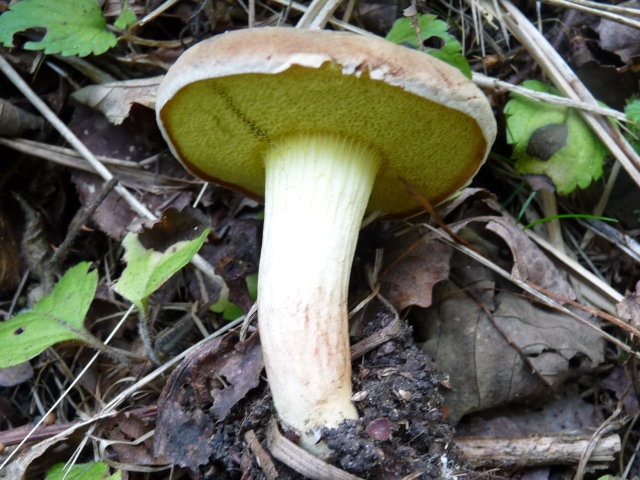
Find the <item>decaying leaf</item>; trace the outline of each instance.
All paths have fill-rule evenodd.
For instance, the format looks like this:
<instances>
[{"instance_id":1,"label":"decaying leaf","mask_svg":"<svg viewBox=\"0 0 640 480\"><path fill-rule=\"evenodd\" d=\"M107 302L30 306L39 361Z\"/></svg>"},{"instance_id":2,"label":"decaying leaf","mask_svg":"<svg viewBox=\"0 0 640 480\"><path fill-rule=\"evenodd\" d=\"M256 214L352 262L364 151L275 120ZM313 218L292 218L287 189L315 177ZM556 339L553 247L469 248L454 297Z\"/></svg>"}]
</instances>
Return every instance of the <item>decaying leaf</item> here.
<instances>
[{"instance_id":1,"label":"decaying leaf","mask_svg":"<svg viewBox=\"0 0 640 480\"><path fill-rule=\"evenodd\" d=\"M20 384L33 377L33 369L28 361L6 368L0 369L0 387L11 387Z\"/></svg>"},{"instance_id":2,"label":"decaying leaf","mask_svg":"<svg viewBox=\"0 0 640 480\"><path fill-rule=\"evenodd\" d=\"M628 292L623 299L616 307L619 316L629 321L631 325L637 328L640 328L640 283L639 281L635 292Z\"/></svg>"},{"instance_id":3,"label":"decaying leaf","mask_svg":"<svg viewBox=\"0 0 640 480\"><path fill-rule=\"evenodd\" d=\"M576 299L575 292L567 280L542 251L511 220L503 217L495 217L487 223L486 229L499 235L508 245L514 260L511 272L514 278L524 281L529 281L562 297L570 299Z\"/></svg>"},{"instance_id":4,"label":"decaying leaf","mask_svg":"<svg viewBox=\"0 0 640 480\"><path fill-rule=\"evenodd\" d=\"M154 424L152 420L155 417L145 412L128 412L120 412L117 416L101 421L95 436L102 438L101 447L108 451L112 450L116 453L118 462L133 465L165 465L170 462L162 456L153 455L153 437L149 437L142 441L139 441L154 428Z\"/></svg>"},{"instance_id":5,"label":"decaying leaf","mask_svg":"<svg viewBox=\"0 0 640 480\"><path fill-rule=\"evenodd\" d=\"M208 463L211 450L209 443L214 434L216 420L223 420L229 413L233 405L243 398L249 391L258 385L263 365L260 345L256 334L244 342L238 342L235 333L214 339L202 345L185 358L170 376L158 402L159 410L154 443L154 451L156 455L163 455L173 463L195 470L200 466Z\"/></svg>"},{"instance_id":6,"label":"decaying leaf","mask_svg":"<svg viewBox=\"0 0 640 480\"><path fill-rule=\"evenodd\" d=\"M22 262L15 232L9 216L4 210L0 210L0 292L10 291L16 288L19 284L22 267Z\"/></svg>"},{"instance_id":7,"label":"decaying leaf","mask_svg":"<svg viewBox=\"0 0 640 480\"><path fill-rule=\"evenodd\" d=\"M626 410L626 414L630 417L637 415L640 411L640 398L634 385L636 378L635 368L630 364L618 365L600 382L600 387L614 392L616 399L622 402Z\"/></svg>"},{"instance_id":8,"label":"decaying leaf","mask_svg":"<svg viewBox=\"0 0 640 480\"><path fill-rule=\"evenodd\" d=\"M433 287L437 283L448 278L449 270L449 263L452 253L452 248L436 239L427 235L423 235L419 237L407 235L403 237L390 256L391 262L381 277L381 293L399 310L414 305L426 308L431 305Z\"/></svg>"},{"instance_id":9,"label":"decaying leaf","mask_svg":"<svg viewBox=\"0 0 640 480\"><path fill-rule=\"evenodd\" d=\"M0 480L30 480L26 475L27 471L32 462L42 456L48 461L50 461L47 456L43 456L50 448L62 441L72 434L74 430L81 427L70 428L66 431L53 437L41 440L29 447L24 449L13 458L0 472Z\"/></svg>"},{"instance_id":10,"label":"decaying leaf","mask_svg":"<svg viewBox=\"0 0 640 480\"><path fill-rule=\"evenodd\" d=\"M452 230L458 231L471 224L479 222L486 224L486 229L500 236L510 249L513 259L511 273L514 278L523 281L529 281L564 298L576 299L575 292L567 280L542 251L518 227L511 219L497 216L482 216L466 219L451 225Z\"/></svg>"},{"instance_id":11,"label":"decaying leaf","mask_svg":"<svg viewBox=\"0 0 640 480\"><path fill-rule=\"evenodd\" d=\"M601 338L590 328L563 314L532 304L530 300L503 290L512 288L488 269L460 254L454 254L450 279L419 324L423 334L428 339L423 348L434 358L439 369L449 374L452 389L446 394L451 419L455 422L468 412L489 408L542 393L548 393L549 388L560 384L570 373L572 360L584 358L588 366L597 366L603 359L603 343ZM527 243L513 242L513 236L506 235L512 251L518 248L515 263L528 263L524 273L516 271L515 275L523 275L547 284L546 288L565 289L554 284L553 278L547 277L545 264L532 253L537 247L527 247ZM497 221L493 227L499 232L504 225ZM506 285L496 293L496 286ZM480 250L487 249L479 245L473 245ZM548 267L555 273L553 264Z\"/></svg>"},{"instance_id":12,"label":"decaying leaf","mask_svg":"<svg viewBox=\"0 0 640 480\"><path fill-rule=\"evenodd\" d=\"M449 373L452 390L445 395L450 411L450 417L455 421L468 412L485 409L549 391L547 383L552 386L560 384L570 372L570 361L578 355L585 355L593 367L602 361L602 341L593 331L562 314L546 311L531 304L528 300L506 293L500 293L494 298L497 306L490 321L474 299L458 294L440 303L429 315L426 321L430 340L425 343L424 349L436 359L438 368ZM446 292L451 294L459 288L453 284Z\"/></svg>"},{"instance_id":13,"label":"decaying leaf","mask_svg":"<svg viewBox=\"0 0 640 480\"><path fill-rule=\"evenodd\" d=\"M73 93L72 97L77 101L101 112L115 125L120 125L128 117L133 104L139 104L151 109L155 108L155 98L157 87L164 76L157 76L148 78L120 81L87 86Z\"/></svg>"},{"instance_id":14,"label":"decaying leaf","mask_svg":"<svg viewBox=\"0 0 640 480\"><path fill-rule=\"evenodd\" d=\"M612 52L618 55L622 61L626 64L632 63L633 58L640 55L640 30L631 26L623 25L615 21L603 18L595 28L600 40L600 47L605 50ZM637 0L632 0L619 3L619 7L639 8L640 4Z\"/></svg>"},{"instance_id":15,"label":"decaying leaf","mask_svg":"<svg viewBox=\"0 0 640 480\"><path fill-rule=\"evenodd\" d=\"M538 434L543 435L570 433L576 435L582 433L592 433L602 422L594 405L581 398L580 393L571 388L557 397L547 399L534 405L512 405L479 415L473 415L458 425L456 429L456 436L467 437L489 437L508 438L518 436L526 436Z\"/></svg>"}]
</instances>

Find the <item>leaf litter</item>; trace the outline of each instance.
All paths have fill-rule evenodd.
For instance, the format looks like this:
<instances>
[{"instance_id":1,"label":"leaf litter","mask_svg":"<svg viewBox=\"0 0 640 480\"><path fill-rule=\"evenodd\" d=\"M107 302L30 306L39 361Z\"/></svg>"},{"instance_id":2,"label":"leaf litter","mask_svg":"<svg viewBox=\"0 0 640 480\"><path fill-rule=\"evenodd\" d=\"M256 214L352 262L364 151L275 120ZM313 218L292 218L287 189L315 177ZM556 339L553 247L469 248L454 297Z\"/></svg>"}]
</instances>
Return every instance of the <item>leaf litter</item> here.
<instances>
[{"instance_id":1,"label":"leaf litter","mask_svg":"<svg viewBox=\"0 0 640 480\"><path fill-rule=\"evenodd\" d=\"M409 320L424 352L417 350L409 332L383 343L354 365L355 399L363 415L361 422L327 434L335 450L334 465L367 478L394 478L419 471L428 476L437 476L446 455L446 465L469 469L451 444L452 424L462 416L462 425L475 423L474 435L551 433L558 422L580 431L596 428L612 402L620 400L630 416L637 410L637 386L632 359L617 361L615 351L580 324L521 295L521 291L416 228L394 234L384 245L384 264L378 279L383 297ZM185 466L190 472L178 471L187 478L262 478L263 471L244 435L253 431L269 456L264 429L272 413L254 336L242 344L233 333L188 360L169 379L161 378L135 403L161 406L154 439L145 438L154 428L154 416L120 415L99 425L96 442L115 464L159 466L167 462ZM119 78L146 77L128 82L94 86L82 91L88 104L100 109L106 117L67 101L57 75L44 68L37 78L42 93L58 99L58 111L71 116L71 125L94 153L141 163L139 175L122 178L152 210L183 209L198 194L193 183L176 181L187 178L165 151L152 120L153 75L181 50L149 47L124 52L115 47L125 71L106 67ZM72 246L65 267L87 260L96 262L102 282L84 325L100 336L112 322L99 315L123 311L111 288L122 272L120 241L128 231L141 229L143 223L119 197L111 192L103 203L96 200L103 182L88 174L64 172L52 170L46 175L62 194L54 201L33 182L16 155L1 181L14 192L39 191L37 195L25 196L36 210L51 212L56 201L59 208L37 229L64 236L71 210L100 204ZM583 300L558 268L506 217L486 209L487 190L467 189L440 212L457 234L520 280L536 284L562 298ZM230 297L246 314L253 301L245 279L257 271L260 234L259 209L216 187L208 188L200 208L212 219L213 231L202 251L231 287ZM225 321L209 308L217 299L217 288L188 267L150 298L154 333L163 338L174 322L188 334L161 354L172 355L201 334L195 324L199 319L209 332ZM148 368L141 363L128 366L108 360L92 369L82 387L97 406L119 391L129 374L143 376ZM211 5L199 12L184 4L173 10L171 20L160 18L163 27L188 26L189 32L225 30L233 21L227 6ZM522 149L527 155L551 162L570 142L559 121L530 132ZM604 21L588 24L598 35L599 47L620 57L608 74L620 80L636 62L626 45L611 45L613 27ZM613 247L599 242L588 252L606 277L617 268L616 287L633 292L638 277L632 266L623 270L611 263ZM0 400L11 398L20 408L7 409L5 428L9 430L30 420L28 383L0 390ZM613 195L610 209L624 213L625 229L638 229L638 216L630 209L638 189L629 181ZM517 176L510 165L490 163L488 189L505 200L504 188L511 189ZM38 372L61 359L71 361L76 373L75 345L61 345L31 361ZM374 299L363 310L364 336L382 329L389 313ZM19 457L7 471L22 479L28 466L41 464L51 444L42 439L36 454ZM629 293L620 305L619 315L637 326L637 293ZM360 243L358 266L375 271L369 246L381 244L370 236ZM565 199L573 208L588 208L599 184ZM117 338L118 346L135 351L139 348L134 321ZM490 73L500 76L512 74L503 56L495 63L484 57ZM521 51L510 51L498 35L496 43L517 67L524 57ZM11 296L2 296L8 306L18 281L15 271L3 282ZM78 418L72 403L57 409L59 420ZM605 64L605 55L588 42L589 62ZM160 439L168 431L167 458L154 456ZM282 478L296 478L296 472L276 462ZM11 231L25 237L24 224L16 221ZM157 393L172 381L179 387L158 397ZM498 154L510 156L510 149L497 145ZM67 449L81 443L73 437L64 445ZM23 74L32 62L31 56L22 62ZM555 396L562 396L563 406L548 400ZM603 397L586 396L601 387ZM142 27L142 33L154 35L158 30ZM357 285L353 291L364 292L370 285ZM46 386L55 393L61 389L48 381ZM579 237L580 231L572 224L569 233ZM568 422L572 415L591 421ZM41 281L33 272L29 286ZM449 378L434 374L434 365ZM495 176L496 164L506 169ZM378 27L384 35L392 25ZM184 307L196 297L198 305ZM373 26L372 16L361 21ZM497 106L505 101L494 94ZM496 424L488 421L498 411ZM578 39L576 27L568 33ZM136 13L144 9L134 1ZM15 251L0 258L17 257ZM45 141L56 142L50 133Z\"/></svg>"}]
</instances>

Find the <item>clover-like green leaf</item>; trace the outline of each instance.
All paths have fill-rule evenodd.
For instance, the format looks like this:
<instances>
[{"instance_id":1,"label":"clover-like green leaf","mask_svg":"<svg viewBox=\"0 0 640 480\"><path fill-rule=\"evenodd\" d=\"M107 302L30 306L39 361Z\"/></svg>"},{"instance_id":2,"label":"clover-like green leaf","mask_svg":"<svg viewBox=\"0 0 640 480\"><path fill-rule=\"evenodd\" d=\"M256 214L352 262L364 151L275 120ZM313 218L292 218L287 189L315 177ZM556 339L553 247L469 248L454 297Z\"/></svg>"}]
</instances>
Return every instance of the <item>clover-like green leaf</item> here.
<instances>
[{"instance_id":1,"label":"clover-like green leaf","mask_svg":"<svg viewBox=\"0 0 640 480\"><path fill-rule=\"evenodd\" d=\"M574 109L545 103L517 94L513 94L504 109L507 122L507 142L513 145L513 157L516 161L515 167L519 174L532 174L545 175L551 179L559 194L570 194L576 187L585 188L602 175L604 158L609 154L608 150ZM532 80L522 83L527 88L545 93L558 94L554 88L539 81Z\"/></svg>"},{"instance_id":2,"label":"clover-like green leaf","mask_svg":"<svg viewBox=\"0 0 640 480\"><path fill-rule=\"evenodd\" d=\"M417 16L421 35L423 42L434 37L441 39L443 43L442 48L426 48L425 52L456 67L462 71L467 77L471 78L471 70L466 58L462 55L460 42L454 37L447 32L448 27L447 23L441 20L437 19L436 15L428 14L422 14ZM395 43L406 44L414 48L420 48L418 37L411 18L404 17L395 21L391 29L387 34L386 39Z\"/></svg>"},{"instance_id":3,"label":"clover-like green leaf","mask_svg":"<svg viewBox=\"0 0 640 480\"><path fill-rule=\"evenodd\" d=\"M108 29L99 4L96 0L24 0L14 4L10 9L0 16L0 41L4 46L9 47L13 45L13 36L18 32L33 28L44 28L48 31L41 40L36 42L30 41L24 44L23 48L27 50L43 50L48 54L59 53L64 56L85 56L91 54L98 55L113 47L118 39Z\"/></svg>"},{"instance_id":4,"label":"clover-like green leaf","mask_svg":"<svg viewBox=\"0 0 640 480\"><path fill-rule=\"evenodd\" d=\"M91 263L83 262L68 270L49 294L31 309L24 311L7 321L0 323L0 368L5 368L29 360L57 342L72 340L90 342L91 334L83 327L84 319L95 294L97 283L97 271L88 271Z\"/></svg>"}]
</instances>

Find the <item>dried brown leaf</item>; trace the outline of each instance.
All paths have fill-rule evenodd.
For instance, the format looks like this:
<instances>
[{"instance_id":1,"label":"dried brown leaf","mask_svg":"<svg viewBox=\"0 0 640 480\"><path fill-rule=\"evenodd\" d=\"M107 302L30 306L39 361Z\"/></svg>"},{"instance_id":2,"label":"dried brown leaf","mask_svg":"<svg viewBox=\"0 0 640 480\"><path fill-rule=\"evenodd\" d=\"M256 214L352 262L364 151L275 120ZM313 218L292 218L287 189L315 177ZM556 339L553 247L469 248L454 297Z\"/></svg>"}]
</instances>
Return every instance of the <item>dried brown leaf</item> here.
<instances>
[{"instance_id":1,"label":"dried brown leaf","mask_svg":"<svg viewBox=\"0 0 640 480\"><path fill-rule=\"evenodd\" d=\"M9 387L17 385L24 382L32 377L34 372L29 361L3 369L0 369L0 386L5 387Z\"/></svg>"},{"instance_id":2,"label":"dried brown leaf","mask_svg":"<svg viewBox=\"0 0 640 480\"><path fill-rule=\"evenodd\" d=\"M548 394L549 387L560 384L571 372L570 360L587 359L581 366L587 369L592 368L602 361L603 341L592 329L566 315L531 304L529 300L507 291L512 288L511 284L477 262L457 252L452 258L450 280L438 291L439 297L434 299L434 305L417 324L427 341L423 348L435 359L439 369L449 374L452 388L446 395L452 420L456 421L465 413L497 406L538 394ZM544 284L546 288L567 293L562 283L548 276L546 269L556 272L555 268L520 231L493 217L472 219L493 224L491 230L500 234L510 246L518 265L514 269L514 275ZM458 231L460 235L478 251L491 258L497 257L502 248L493 236L482 235L482 230L469 228Z\"/></svg>"},{"instance_id":3,"label":"dried brown leaf","mask_svg":"<svg viewBox=\"0 0 640 480\"><path fill-rule=\"evenodd\" d=\"M575 299L576 295L572 287L561 272L522 230L509 218L496 216L480 216L463 220L451 226L452 230L457 231L473 223L486 223L486 229L500 236L510 249L513 259L511 274L518 280L531 282L561 297Z\"/></svg>"},{"instance_id":4,"label":"dried brown leaf","mask_svg":"<svg viewBox=\"0 0 640 480\"><path fill-rule=\"evenodd\" d=\"M640 55L640 30L631 26L624 25L614 21L603 18L595 28L600 40L600 47L605 50L617 54L624 63L628 64L632 63L634 57ZM623 2L618 4L618 6L636 8L640 7L640 3L636 0Z\"/></svg>"},{"instance_id":5,"label":"dried brown leaf","mask_svg":"<svg viewBox=\"0 0 640 480\"><path fill-rule=\"evenodd\" d=\"M120 125L127 118L134 103L154 110L156 91L163 75L149 78L120 81L87 86L73 93L72 97L77 101L101 112L115 125Z\"/></svg>"},{"instance_id":6,"label":"dried brown leaf","mask_svg":"<svg viewBox=\"0 0 640 480\"><path fill-rule=\"evenodd\" d=\"M403 250L393 255L393 259L381 277L381 293L399 310L414 305L426 308L432 304L432 291L435 284L448 278L449 270L449 263L452 253L452 248L429 236L424 235L417 238L410 236L404 237L400 243Z\"/></svg>"},{"instance_id":7,"label":"dried brown leaf","mask_svg":"<svg viewBox=\"0 0 640 480\"><path fill-rule=\"evenodd\" d=\"M173 463L195 470L200 466L208 463L211 452L209 441L215 431L215 421L224 419L229 413L233 405L243 398L247 392L258 385L263 366L260 345L256 334L244 342L237 342L236 334L228 334L205 343L191 353L172 373L159 399L159 412L154 441L154 451L156 455L164 455Z\"/></svg>"},{"instance_id":8,"label":"dried brown leaf","mask_svg":"<svg viewBox=\"0 0 640 480\"><path fill-rule=\"evenodd\" d=\"M452 390L445 394L451 418L455 421L468 412L490 408L538 394L548 393L548 385L554 386L560 384L571 372L570 361L577 356L585 357L592 368L603 360L603 343L601 338L592 330L564 315L536 307L524 298L507 293L498 293L495 297L496 308L491 313L491 320L476 301L459 290L459 286L451 284L447 288L448 297L429 313L425 321L429 339L424 345L424 349L435 358L439 369L449 374Z\"/></svg>"},{"instance_id":9,"label":"dried brown leaf","mask_svg":"<svg viewBox=\"0 0 640 480\"><path fill-rule=\"evenodd\" d=\"M640 281L636 288L636 292L628 292L620 303L615 306L620 317L628 321L634 328L640 328Z\"/></svg>"},{"instance_id":10,"label":"dried brown leaf","mask_svg":"<svg viewBox=\"0 0 640 480\"><path fill-rule=\"evenodd\" d=\"M153 446L152 436L139 443L137 441L152 430L154 426L146 412L122 412L115 417L104 420L100 425L96 435L104 439L100 446L112 449L117 455L117 460L121 463L135 465L144 465L148 466L165 465L170 462L162 456L155 456L152 451Z\"/></svg>"},{"instance_id":11,"label":"dried brown leaf","mask_svg":"<svg viewBox=\"0 0 640 480\"><path fill-rule=\"evenodd\" d=\"M503 217L496 217L487 223L486 229L498 234L506 242L510 249L514 260L514 264L511 272L514 277L523 281L529 281L562 297L572 299L576 298L574 290L562 274L542 251L511 220Z\"/></svg>"}]
</instances>

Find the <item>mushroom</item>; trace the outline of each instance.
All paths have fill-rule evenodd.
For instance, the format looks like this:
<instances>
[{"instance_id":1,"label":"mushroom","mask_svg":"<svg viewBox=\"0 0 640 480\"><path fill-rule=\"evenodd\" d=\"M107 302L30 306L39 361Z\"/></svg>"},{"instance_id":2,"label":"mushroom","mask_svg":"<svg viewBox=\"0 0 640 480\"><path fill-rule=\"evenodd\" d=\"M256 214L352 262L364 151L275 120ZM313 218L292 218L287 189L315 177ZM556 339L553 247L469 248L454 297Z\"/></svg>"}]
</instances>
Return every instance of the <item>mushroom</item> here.
<instances>
[{"instance_id":1,"label":"mushroom","mask_svg":"<svg viewBox=\"0 0 640 480\"><path fill-rule=\"evenodd\" d=\"M349 277L360 227L366 209L398 217L419 210L419 204L403 185L404 180L433 204L444 201L467 183L483 163L495 136L495 121L489 103L479 89L458 70L426 54L379 39L338 32L273 27L234 31L204 41L187 50L170 69L157 92L156 110L159 126L174 155L196 176L265 201L265 220L259 272L258 319L266 373L278 416L284 424L299 431L302 446L316 453L326 448L317 444L321 427L336 427L345 420L359 418L352 399L347 303Z\"/></svg>"}]
</instances>

